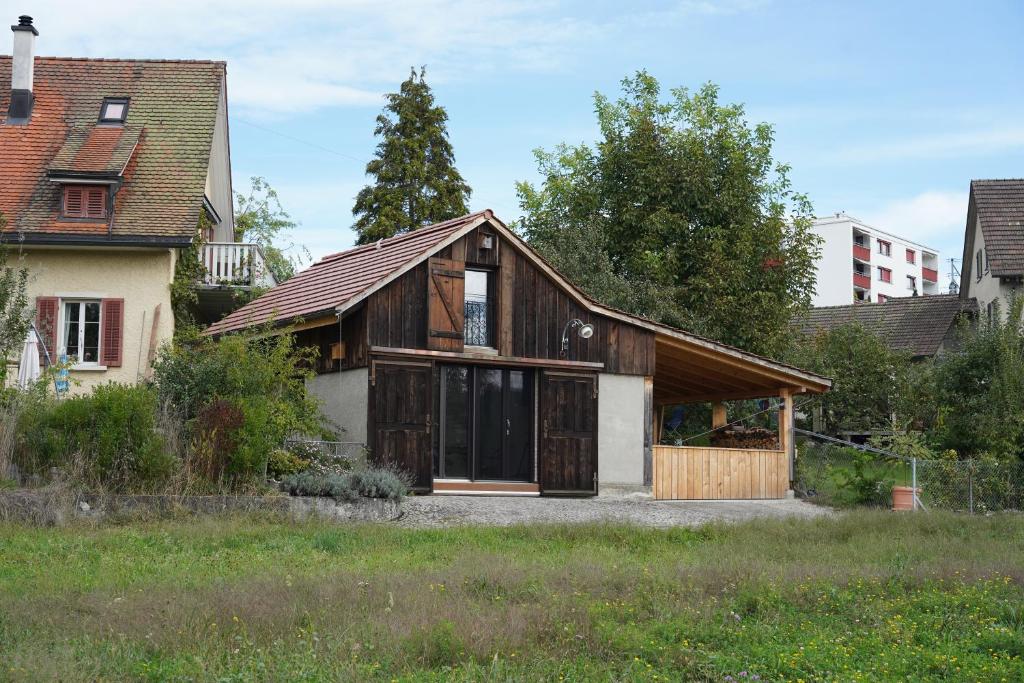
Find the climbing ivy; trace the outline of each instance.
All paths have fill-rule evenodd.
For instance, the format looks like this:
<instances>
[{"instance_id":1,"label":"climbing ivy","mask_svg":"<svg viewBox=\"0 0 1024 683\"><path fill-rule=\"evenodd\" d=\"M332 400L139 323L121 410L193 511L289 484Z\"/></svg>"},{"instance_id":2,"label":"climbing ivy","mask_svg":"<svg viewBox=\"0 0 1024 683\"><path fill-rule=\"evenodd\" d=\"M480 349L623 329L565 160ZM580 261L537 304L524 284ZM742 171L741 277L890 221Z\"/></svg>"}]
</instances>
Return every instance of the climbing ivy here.
<instances>
[{"instance_id":1,"label":"climbing ivy","mask_svg":"<svg viewBox=\"0 0 1024 683\"><path fill-rule=\"evenodd\" d=\"M176 341L196 336L198 329L195 313L198 302L196 284L206 276L206 270L201 261L201 251L205 241L204 236L213 223L205 211L201 211L196 233L190 245L179 250L173 280L170 288L172 309L174 317Z\"/></svg>"}]
</instances>

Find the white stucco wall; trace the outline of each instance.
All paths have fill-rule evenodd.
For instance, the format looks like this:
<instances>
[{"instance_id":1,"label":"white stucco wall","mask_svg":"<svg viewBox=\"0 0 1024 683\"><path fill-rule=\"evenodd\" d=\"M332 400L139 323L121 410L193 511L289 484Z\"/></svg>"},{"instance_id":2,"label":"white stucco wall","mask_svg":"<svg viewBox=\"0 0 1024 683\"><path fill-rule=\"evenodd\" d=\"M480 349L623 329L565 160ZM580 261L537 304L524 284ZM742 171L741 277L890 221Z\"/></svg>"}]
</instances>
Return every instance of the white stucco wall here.
<instances>
[{"instance_id":1,"label":"white stucco wall","mask_svg":"<svg viewBox=\"0 0 1024 683\"><path fill-rule=\"evenodd\" d=\"M645 385L643 376L599 374L598 412L598 465L599 493L618 493L645 490L643 486L644 441L645 424L644 409L644 393Z\"/></svg>"},{"instance_id":2,"label":"white stucco wall","mask_svg":"<svg viewBox=\"0 0 1024 683\"><path fill-rule=\"evenodd\" d=\"M28 286L29 303L34 309L36 296L54 296L64 299L124 298L124 318L122 367L71 371L73 393L87 393L94 385L110 381L133 383L145 375L156 306L160 305L160 317L155 337L156 347L172 338L174 329L170 298L170 284L173 278L176 253L169 249L102 249L98 248L52 249L33 247L22 252L30 274ZM62 325L62 318L58 322L58 331ZM59 310L63 317L63 305Z\"/></svg>"},{"instance_id":3,"label":"white stucco wall","mask_svg":"<svg viewBox=\"0 0 1024 683\"><path fill-rule=\"evenodd\" d=\"M321 401L321 413L336 427L344 430L339 436L340 441L367 443L368 379L368 368L359 368L339 372L317 375L306 382L307 391Z\"/></svg>"},{"instance_id":4,"label":"white stucco wall","mask_svg":"<svg viewBox=\"0 0 1024 683\"><path fill-rule=\"evenodd\" d=\"M817 307L824 306L845 305L853 302L852 290L853 267L851 230L848 222L842 223L815 223L812 229L822 240L820 245L821 253L816 265L815 293L812 298L812 306Z\"/></svg>"},{"instance_id":5,"label":"white stucco wall","mask_svg":"<svg viewBox=\"0 0 1024 683\"><path fill-rule=\"evenodd\" d=\"M234 242L233 204L230 168L226 83L222 83L212 143L205 189L206 196L221 218L221 222L215 229L215 241L224 242Z\"/></svg>"}]
</instances>

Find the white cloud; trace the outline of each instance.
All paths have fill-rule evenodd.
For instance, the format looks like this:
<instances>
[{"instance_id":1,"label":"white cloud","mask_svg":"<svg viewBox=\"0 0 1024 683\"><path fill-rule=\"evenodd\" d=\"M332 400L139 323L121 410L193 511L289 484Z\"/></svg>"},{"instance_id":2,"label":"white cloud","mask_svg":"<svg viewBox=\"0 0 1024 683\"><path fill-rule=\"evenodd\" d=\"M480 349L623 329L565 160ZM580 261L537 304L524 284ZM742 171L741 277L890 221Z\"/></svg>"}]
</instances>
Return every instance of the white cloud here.
<instances>
[{"instance_id":1,"label":"white cloud","mask_svg":"<svg viewBox=\"0 0 1024 683\"><path fill-rule=\"evenodd\" d=\"M892 201L870 210L854 215L875 227L939 250L944 258L959 258L966 219L967 191L948 191L930 190L905 198Z\"/></svg>"},{"instance_id":2,"label":"white cloud","mask_svg":"<svg viewBox=\"0 0 1024 683\"><path fill-rule=\"evenodd\" d=\"M856 163L866 163L915 160L924 160L1004 153L1010 149L1024 147L1024 127L1016 125L956 132L950 132L841 148L833 159L841 162Z\"/></svg>"},{"instance_id":3,"label":"white cloud","mask_svg":"<svg viewBox=\"0 0 1024 683\"><path fill-rule=\"evenodd\" d=\"M32 12L39 32L38 54L70 56L227 59L232 106L251 112L284 112L332 106L380 106L382 93L393 89L411 66L428 65L432 82L455 81L496 70L547 71L570 68L575 45L602 35L610 28L584 15L572 18L558 3L494 0L295 0L285 3L274 0L160 0L122 3L101 22L92 21L94 10L85 4L50 1L34 2Z\"/></svg>"}]
</instances>

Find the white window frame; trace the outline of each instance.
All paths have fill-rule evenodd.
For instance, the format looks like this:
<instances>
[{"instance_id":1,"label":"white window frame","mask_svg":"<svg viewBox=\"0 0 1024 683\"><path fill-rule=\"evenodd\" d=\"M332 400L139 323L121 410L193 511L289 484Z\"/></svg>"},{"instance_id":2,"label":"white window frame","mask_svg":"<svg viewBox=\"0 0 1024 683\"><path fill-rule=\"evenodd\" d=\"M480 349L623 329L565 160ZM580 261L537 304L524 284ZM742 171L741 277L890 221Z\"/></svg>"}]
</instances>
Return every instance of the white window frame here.
<instances>
[{"instance_id":1,"label":"white window frame","mask_svg":"<svg viewBox=\"0 0 1024 683\"><path fill-rule=\"evenodd\" d=\"M67 354L67 327L66 304L79 304L78 355L73 359L68 357L69 362L73 362L72 369L83 369L102 370L106 369L100 362L102 355L103 311L102 299L89 297L71 297L59 299L58 329L60 333L58 348L58 357ZM95 303L99 308L99 316L97 324L97 348L95 361L81 361L81 355L84 348L85 332L85 304Z\"/></svg>"}]
</instances>

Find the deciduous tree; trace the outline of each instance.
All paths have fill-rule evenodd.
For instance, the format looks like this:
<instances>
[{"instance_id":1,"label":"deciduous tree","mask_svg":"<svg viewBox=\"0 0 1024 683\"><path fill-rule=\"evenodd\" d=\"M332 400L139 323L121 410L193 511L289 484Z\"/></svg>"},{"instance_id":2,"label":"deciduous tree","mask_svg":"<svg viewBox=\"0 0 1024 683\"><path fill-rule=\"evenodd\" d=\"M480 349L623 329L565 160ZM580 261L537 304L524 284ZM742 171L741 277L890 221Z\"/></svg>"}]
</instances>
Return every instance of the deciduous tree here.
<instances>
[{"instance_id":1,"label":"deciduous tree","mask_svg":"<svg viewBox=\"0 0 1024 683\"><path fill-rule=\"evenodd\" d=\"M790 188L789 168L772 157L773 131L769 124L747 125L742 105L720 105L717 86L707 84L692 94L684 88L673 89L666 102L657 81L645 71L623 81L623 96L615 102L598 93L594 99L601 136L595 145L559 146L553 152L536 151L542 182L539 187L524 181L517 185L523 216L517 226L537 248L591 295L610 304L757 352L778 356L787 346L792 315L808 305L813 290L817 240L810 230L812 214L808 198Z\"/></svg>"}]
</instances>

